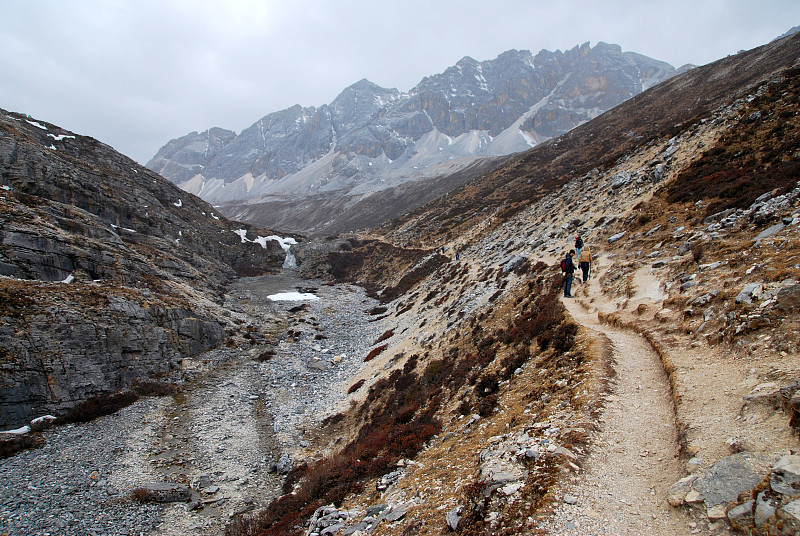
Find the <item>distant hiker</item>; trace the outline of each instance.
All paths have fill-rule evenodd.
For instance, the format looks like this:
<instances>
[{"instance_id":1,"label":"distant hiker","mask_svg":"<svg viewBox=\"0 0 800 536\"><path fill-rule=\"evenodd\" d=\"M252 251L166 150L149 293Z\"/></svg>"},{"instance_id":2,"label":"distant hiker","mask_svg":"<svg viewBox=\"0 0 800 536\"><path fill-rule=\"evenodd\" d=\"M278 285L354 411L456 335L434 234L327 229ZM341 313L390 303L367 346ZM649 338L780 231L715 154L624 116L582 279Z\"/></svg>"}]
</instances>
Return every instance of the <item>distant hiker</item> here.
<instances>
[{"instance_id":1,"label":"distant hiker","mask_svg":"<svg viewBox=\"0 0 800 536\"><path fill-rule=\"evenodd\" d=\"M571 289L574 273L576 268L572 258L575 254L575 250L570 250L566 257L561 262L561 269L565 276L564 281L564 297L572 298Z\"/></svg>"},{"instance_id":2,"label":"distant hiker","mask_svg":"<svg viewBox=\"0 0 800 536\"><path fill-rule=\"evenodd\" d=\"M455 256L456 260L459 260L459 254L457 251Z\"/></svg>"},{"instance_id":3,"label":"distant hiker","mask_svg":"<svg viewBox=\"0 0 800 536\"><path fill-rule=\"evenodd\" d=\"M582 271L583 275L582 281L585 283L589 280L590 264L592 259L591 250L587 247L585 247L580 257L579 262L579 267Z\"/></svg>"},{"instance_id":4,"label":"distant hiker","mask_svg":"<svg viewBox=\"0 0 800 536\"><path fill-rule=\"evenodd\" d=\"M583 249L584 245L580 232L576 235L575 245L576 255L576 262L580 262L581 257L581 253Z\"/></svg>"}]
</instances>

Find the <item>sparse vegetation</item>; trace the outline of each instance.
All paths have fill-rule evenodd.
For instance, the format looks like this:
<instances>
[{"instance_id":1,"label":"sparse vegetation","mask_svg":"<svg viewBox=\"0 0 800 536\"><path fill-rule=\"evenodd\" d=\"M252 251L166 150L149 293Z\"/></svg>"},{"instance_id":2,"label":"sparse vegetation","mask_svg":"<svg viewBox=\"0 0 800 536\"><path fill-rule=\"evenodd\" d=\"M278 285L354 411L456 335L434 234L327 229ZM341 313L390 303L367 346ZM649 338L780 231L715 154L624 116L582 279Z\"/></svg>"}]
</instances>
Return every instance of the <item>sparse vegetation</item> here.
<instances>
[{"instance_id":1,"label":"sparse vegetation","mask_svg":"<svg viewBox=\"0 0 800 536\"><path fill-rule=\"evenodd\" d=\"M12 436L0 438L0 459L7 458L15 455L20 452L43 446L45 442L44 437L38 433L27 433L29 434L10 435Z\"/></svg>"},{"instance_id":2,"label":"sparse vegetation","mask_svg":"<svg viewBox=\"0 0 800 536\"><path fill-rule=\"evenodd\" d=\"M367 362L370 361L379 355L388 348L388 344L384 344L382 345L377 347L370 351L363 361Z\"/></svg>"},{"instance_id":3,"label":"sparse vegetation","mask_svg":"<svg viewBox=\"0 0 800 536\"><path fill-rule=\"evenodd\" d=\"M98 417L112 414L119 410L132 404L137 401L139 397L137 393L130 391L123 391L125 392L108 393L95 396L75 406L62 415L57 418L56 424L61 425L71 423L81 423L88 422Z\"/></svg>"}]
</instances>

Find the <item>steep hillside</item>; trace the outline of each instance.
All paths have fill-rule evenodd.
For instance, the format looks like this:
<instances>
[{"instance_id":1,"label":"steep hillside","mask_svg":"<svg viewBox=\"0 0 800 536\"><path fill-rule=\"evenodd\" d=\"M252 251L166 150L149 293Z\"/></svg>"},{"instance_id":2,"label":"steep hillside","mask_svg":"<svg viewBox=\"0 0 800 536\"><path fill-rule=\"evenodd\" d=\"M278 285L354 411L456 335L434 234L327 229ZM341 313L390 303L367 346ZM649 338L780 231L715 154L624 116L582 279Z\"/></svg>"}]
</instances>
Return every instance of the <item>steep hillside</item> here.
<instances>
[{"instance_id":1,"label":"steep hillside","mask_svg":"<svg viewBox=\"0 0 800 536\"><path fill-rule=\"evenodd\" d=\"M409 214L367 232L303 242L298 249L299 274L317 279L294 282L295 289L318 293L309 303L279 306L286 321L274 322L265 278L241 279L223 304L216 293L235 272L230 261L263 249L236 236L237 226L209 216L210 207L188 197L173 201L175 189L147 172L108 174L105 169L129 165L124 159L111 166L77 150L97 142L62 137L55 127L6 113L2 155L13 179L3 178L3 262L2 341L2 374L30 374L56 398L66 376L101 354L109 368L86 366L84 391L130 379L214 345L224 335L237 358L197 369L196 391L131 407L131 411L53 433L43 455L30 451L2 467L3 515L14 526L81 535L99 519L126 519L118 534L139 530L165 536L193 534L238 536L349 534L401 535L466 534L641 534L658 535L800 534L798 431L800 404L800 175L800 34L679 75L560 137L513 158ZM40 194L43 183L92 173L93 196L112 189L106 175L133 188L160 220L75 192L67 205ZM582 260L591 255L591 277L573 283L573 298L564 297L557 261L573 246L577 232L586 240ZM142 481L156 478L191 502L167 506L147 505ZM184 244L186 222L212 226ZM79 447L106 431L120 443L92 442L90 453ZM128 217L131 228L103 219L105 209ZM248 272L270 269L281 259L256 264L251 254ZM35 239L13 247L22 224ZM48 268L36 281L25 271L41 265ZM38 251L41 261L24 263L28 251Z\"/></svg>"},{"instance_id":2,"label":"steep hillside","mask_svg":"<svg viewBox=\"0 0 800 536\"><path fill-rule=\"evenodd\" d=\"M228 534L271 534L369 531L373 534L599 534L607 532L661 534L796 533L800 519L793 512L795 495L780 485L797 449L798 322L800 186L797 170L800 102L800 37L794 36L678 76L573 131L518 158L454 193L380 229L381 234L315 244L307 253L308 266L328 266L332 275L369 286L385 304L373 313L390 328L374 345L365 372L350 387L352 403L326 419L315 443L299 453L307 462L288 475L283 496L261 515L230 524ZM575 233L581 231L593 255L591 280L573 285L577 301L558 300L562 281L554 262L573 244ZM643 348L652 353L661 378L638 384L629 369L645 368ZM645 420L657 403L665 418ZM640 447L648 437L660 438L654 446ZM621 481L608 475L630 475Z\"/></svg>"},{"instance_id":3,"label":"steep hillside","mask_svg":"<svg viewBox=\"0 0 800 536\"><path fill-rule=\"evenodd\" d=\"M591 48L588 43L564 52L507 51L494 60L479 62L467 56L441 74L427 77L407 93L380 87L365 79L345 89L332 103L317 108L296 106L266 116L238 135L217 128L170 141L147 165L186 190L222 206L227 215L262 225L292 224L297 232L327 232L327 227L343 211L379 192L413 181L419 185L430 179L441 179L471 166L477 158L490 158L523 151L591 119L610 108L675 74L670 65L601 42ZM324 215L313 208L321 203L328 208ZM355 229L338 222L338 228Z\"/></svg>"},{"instance_id":4,"label":"steep hillside","mask_svg":"<svg viewBox=\"0 0 800 536\"><path fill-rule=\"evenodd\" d=\"M211 206L95 140L22 115L0 110L0 319L0 359L4 363L0 375L0 426L19 424L44 412L62 411L92 397L111 393L151 376L164 375L179 367L182 360L214 347L235 331L217 306L224 288L235 277L277 271L284 261L285 253L276 240L264 240L262 246L252 241L273 233L222 219Z\"/></svg>"}]
</instances>

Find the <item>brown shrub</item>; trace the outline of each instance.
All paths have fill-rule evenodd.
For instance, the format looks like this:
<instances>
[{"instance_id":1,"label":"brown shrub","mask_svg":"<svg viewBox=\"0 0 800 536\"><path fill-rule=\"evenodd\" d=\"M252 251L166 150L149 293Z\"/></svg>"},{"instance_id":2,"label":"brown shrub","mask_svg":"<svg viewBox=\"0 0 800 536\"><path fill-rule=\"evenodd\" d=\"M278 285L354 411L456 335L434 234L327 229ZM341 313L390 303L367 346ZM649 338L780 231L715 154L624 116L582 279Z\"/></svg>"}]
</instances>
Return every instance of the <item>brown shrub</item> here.
<instances>
[{"instance_id":1,"label":"brown shrub","mask_svg":"<svg viewBox=\"0 0 800 536\"><path fill-rule=\"evenodd\" d=\"M75 406L69 410L63 415L59 416L56 421L57 425L80 422L88 422L98 417L112 414L119 410L132 404L138 400L138 395L130 390L125 392L109 393L99 395L91 398Z\"/></svg>"},{"instance_id":2,"label":"brown shrub","mask_svg":"<svg viewBox=\"0 0 800 536\"><path fill-rule=\"evenodd\" d=\"M365 356L364 362L369 362L380 354L385 350L388 348L388 344L384 344L384 345L379 346L370 351L366 357Z\"/></svg>"},{"instance_id":3,"label":"brown shrub","mask_svg":"<svg viewBox=\"0 0 800 536\"><path fill-rule=\"evenodd\" d=\"M178 385L174 383L159 380L149 379L135 379L132 384L132 389L138 396L170 396L177 393L181 390Z\"/></svg>"},{"instance_id":4,"label":"brown shrub","mask_svg":"<svg viewBox=\"0 0 800 536\"><path fill-rule=\"evenodd\" d=\"M360 379L352 385L350 387L346 393L351 394L359 389L365 384L366 380L364 379Z\"/></svg>"},{"instance_id":5,"label":"brown shrub","mask_svg":"<svg viewBox=\"0 0 800 536\"><path fill-rule=\"evenodd\" d=\"M256 358L256 360L260 362L264 362L269 360L276 356L276 351L273 349L269 349L259 354Z\"/></svg>"},{"instance_id":6,"label":"brown shrub","mask_svg":"<svg viewBox=\"0 0 800 536\"><path fill-rule=\"evenodd\" d=\"M0 459L8 458L20 452L40 447L44 445L45 441L43 436L38 433L30 434L10 435L12 436L0 438Z\"/></svg>"},{"instance_id":7,"label":"brown shrub","mask_svg":"<svg viewBox=\"0 0 800 536\"><path fill-rule=\"evenodd\" d=\"M697 243L692 245L691 249L692 257L695 263L699 263L703 256L704 252L704 247L702 243Z\"/></svg>"},{"instance_id":8,"label":"brown shrub","mask_svg":"<svg viewBox=\"0 0 800 536\"><path fill-rule=\"evenodd\" d=\"M568 352L573 347L578 330L578 325L570 322L562 324L555 330L551 343L554 350L561 353Z\"/></svg>"},{"instance_id":9,"label":"brown shrub","mask_svg":"<svg viewBox=\"0 0 800 536\"><path fill-rule=\"evenodd\" d=\"M390 338L394 335L394 330L393 329L389 330L388 330L381 335L375 342L374 344L378 344Z\"/></svg>"}]
</instances>

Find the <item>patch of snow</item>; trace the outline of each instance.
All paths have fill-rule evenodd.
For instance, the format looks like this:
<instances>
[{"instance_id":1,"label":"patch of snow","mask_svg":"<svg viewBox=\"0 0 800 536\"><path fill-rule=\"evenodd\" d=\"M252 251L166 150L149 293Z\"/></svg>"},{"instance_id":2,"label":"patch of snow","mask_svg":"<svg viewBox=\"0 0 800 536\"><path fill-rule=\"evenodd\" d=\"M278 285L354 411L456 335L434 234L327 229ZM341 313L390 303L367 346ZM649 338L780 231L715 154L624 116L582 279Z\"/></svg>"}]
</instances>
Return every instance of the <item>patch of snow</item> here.
<instances>
[{"instance_id":1,"label":"patch of snow","mask_svg":"<svg viewBox=\"0 0 800 536\"><path fill-rule=\"evenodd\" d=\"M55 150L53 151L57 150L55 146L51 144L48 148L48 149Z\"/></svg>"},{"instance_id":2,"label":"patch of snow","mask_svg":"<svg viewBox=\"0 0 800 536\"><path fill-rule=\"evenodd\" d=\"M5 431L1 431L0 434L7 435L22 435L31 432L31 427L26 425L20 428L12 430Z\"/></svg>"},{"instance_id":3,"label":"patch of snow","mask_svg":"<svg viewBox=\"0 0 800 536\"><path fill-rule=\"evenodd\" d=\"M180 199L178 199L178 201L173 203L174 205L175 206L180 208L181 206L182 208L182 200Z\"/></svg>"},{"instance_id":4,"label":"patch of snow","mask_svg":"<svg viewBox=\"0 0 800 536\"><path fill-rule=\"evenodd\" d=\"M62 283L67 284L69 284L73 282L74 280L75 279L73 274L71 272L62 282Z\"/></svg>"},{"instance_id":5,"label":"patch of snow","mask_svg":"<svg viewBox=\"0 0 800 536\"><path fill-rule=\"evenodd\" d=\"M6 185L2 185L4 186L0 186L0 189L7 191L9 191L11 190L10 186Z\"/></svg>"},{"instance_id":6,"label":"patch of snow","mask_svg":"<svg viewBox=\"0 0 800 536\"><path fill-rule=\"evenodd\" d=\"M58 135L55 135L51 133L48 133L48 136L53 138L56 141L61 141L65 139L75 139L75 135L66 135L62 134Z\"/></svg>"},{"instance_id":7,"label":"patch of snow","mask_svg":"<svg viewBox=\"0 0 800 536\"><path fill-rule=\"evenodd\" d=\"M51 415L45 415L40 417L36 418L31 421L31 425L36 425L53 422L57 419L55 416Z\"/></svg>"},{"instance_id":8,"label":"patch of snow","mask_svg":"<svg viewBox=\"0 0 800 536\"><path fill-rule=\"evenodd\" d=\"M275 301L313 301L321 299L314 295L309 293L291 292L285 292L267 296L270 300Z\"/></svg>"},{"instance_id":9,"label":"patch of snow","mask_svg":"<svg viewBox=\"0 0 800 536\"><path fill-rule=\"evenodd\" d=\"M35 121L27 120L26 121L26 122L35 127L39 128L43 130L47 130L47 127Z\"/></svg>"},{"instance_id":10,"label":"patch of snow","mask_svg":"<svg viewBox=\"0 0 800 536\"><path fill-rule=\"evenodd\" d=\"M241 229L239 230L234 230L233 232L241 237L241 243L248 242L250 241L246 238L247 230L245 229Z\"/></svg>"},{"instance_id":11,"label":"patch of snow","mask_svg":"<svg viewBox=\"0 0 800 536\"><path fill-rule=\"evenodd\" d=\"M294 238L288 237L285 238L274 235L269 235L271 236L263 237L259 236L254 242L261 244L264 249L266 249L266 240L273 240L277 241L284 251L289 252L291 245L295 245L298 243Z\"/></svg>"}]
</instances>

